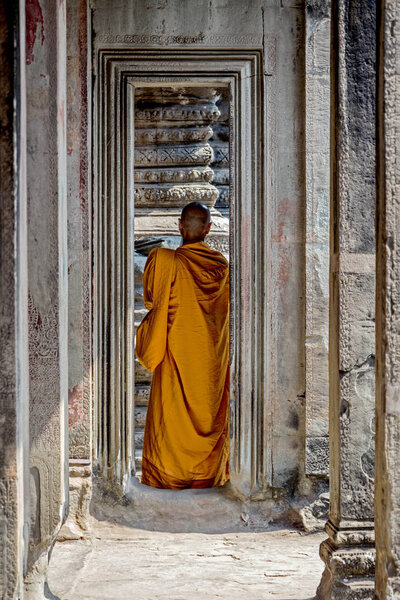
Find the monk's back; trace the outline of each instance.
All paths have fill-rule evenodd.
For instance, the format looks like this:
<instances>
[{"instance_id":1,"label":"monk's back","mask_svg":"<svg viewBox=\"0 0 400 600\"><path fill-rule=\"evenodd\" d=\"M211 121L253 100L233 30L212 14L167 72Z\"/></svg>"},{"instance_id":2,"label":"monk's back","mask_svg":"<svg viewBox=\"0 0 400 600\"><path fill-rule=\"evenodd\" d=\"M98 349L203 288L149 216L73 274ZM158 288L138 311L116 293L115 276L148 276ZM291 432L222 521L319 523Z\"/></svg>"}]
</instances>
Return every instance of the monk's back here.
<instances>
[{"instance_id":1,"label":"monk's back","mask_svg":"<svg viewBox=\"0 0 400 600\"><path fill-rule=\"evenodd\" d=\"M175 253L175 270L170 293L168 323L168 344L171 351L178 360L188 362L195 360L200 362L207 368L205 364L210 364L210 373L214 370L211 363L228 361L227 351L229 291L228 274L228 264L223 255L210 249L205 243L198 242L179 247Z\"/></svg>"}]
</instances>

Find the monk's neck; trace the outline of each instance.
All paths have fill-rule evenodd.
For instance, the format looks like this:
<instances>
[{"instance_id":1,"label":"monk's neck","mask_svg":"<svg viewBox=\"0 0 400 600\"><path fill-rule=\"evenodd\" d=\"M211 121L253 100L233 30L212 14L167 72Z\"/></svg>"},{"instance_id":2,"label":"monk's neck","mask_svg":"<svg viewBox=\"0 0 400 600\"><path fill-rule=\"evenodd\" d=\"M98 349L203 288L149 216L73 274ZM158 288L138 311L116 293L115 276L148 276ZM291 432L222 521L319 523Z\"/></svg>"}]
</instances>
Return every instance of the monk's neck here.
<instances>
[{"instance_id":1,"label":"monk's neck","mask_svg":"<svg viewBox=\"0 0 400 600\"><path fill-rule=\"evenodd\" d=\"M185 239L183 239L182 243L182 247L184 245L192 244L200 242L204 242L205 238L203 236L203 238Z\"/></svg>"}]
</instances>

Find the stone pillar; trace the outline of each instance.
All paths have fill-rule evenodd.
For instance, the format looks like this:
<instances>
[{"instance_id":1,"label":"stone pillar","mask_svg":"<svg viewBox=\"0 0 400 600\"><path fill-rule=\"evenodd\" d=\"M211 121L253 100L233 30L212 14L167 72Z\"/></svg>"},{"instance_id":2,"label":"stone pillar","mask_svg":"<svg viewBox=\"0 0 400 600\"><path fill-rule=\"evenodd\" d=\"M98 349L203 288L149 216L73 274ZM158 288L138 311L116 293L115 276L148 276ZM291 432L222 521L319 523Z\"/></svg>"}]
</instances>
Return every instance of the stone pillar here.
<instances>
[{"instance_id":1,"label":"stone pillar","mask_svg":"<svg viewBox=\"0 0 400 600\"><path fill-rule=\"evenodd\" d=\"M0 395L0 597L5 600L23 597L23 580L28 542L29 496L29 466L28 419L29 403L27 333L27 310L26 179L25 110L25 64L24 41L25 35L24 2L0 2L0 207Z\"/></svg>"},{"instance_id":2,"label":"stone pillar","mask_svg":"<svg viewBox=\"0 0 400 600\"><path fill-rule=\"evenodd\" d=\"M307 0L306 15L306 208L306 286L305 301L306 323L305 357L306 361L306 428L305 451L305 472L307 476L327 477L329 470L329 404L328 357L329 301L329 122L330 98L330 3L317 0Z\"/></svg>"},{"instance_id":3,"label":"stone pillar","mask_svg":"<svg viewBox=\"0 0 400 600\"><path fill-rule=\"evenodd\" d=\"M67 313L68 299L67 276L67 213L66 164L66 9L64 1L42 0L27 3L26 18L27 133L28 223L28 293L30 392L30 466L31 520L28 571L25 581L27 598L42 598L48 561L48 554L67 512L68 477L67 430L68 358L67 354L68 334Z\"/></svg>"},{"instance_id":4,"label":"stone pillar","mask_svg":"<svg viewBox=\"0 0 400 600\"><path fill-rule=\"evenodd\" d=\"M400 363L400 208L399 204L400 190L399 154L400 118L400 6L397 0L381 0L378 4L378 17L380 24L378 54L378 189L377 216L377 266L376 347L377 362L376 401L376 475L375 498L376 524L376 598L380 600L398 598L400 594Z\"/></svg>"},{"instance_id":5,"label":"stone pillar","mask_svg":"<svg viewBox=\"0 0 400 600\"><path fill-rule=\"evenodd\" d=\"M90 100L90 89L88 85L90 49L88 45L88 8L86 0L70 0L67 4L67 114L68 226L68 351L69 367L68 382L70 506L69 517L60 534L65 538L79 538L86 533L91 486L92 417L91 401L91 216L89 197L91 164L90 131L90 120L88 116L88 107Z\"/></svg>"},{"instance_id":6,"label":"stone pillar","mask_svg":"<svg viewBox=\"0 0 400 600\"><path fill-rule=\"evenodd\" d=\"M318 600L374 598L374 539L373 518L374 468L374 372L375 241L374 226L376 192L375 187L375 104L376 5L374 1L364 0L355 3L350 0L339 0L333 4L332 32L331 230L330 294L330 512L326 529L329 537L321 546L321 556L326 566L317 594Z\"/></svg>"}]
</instances>

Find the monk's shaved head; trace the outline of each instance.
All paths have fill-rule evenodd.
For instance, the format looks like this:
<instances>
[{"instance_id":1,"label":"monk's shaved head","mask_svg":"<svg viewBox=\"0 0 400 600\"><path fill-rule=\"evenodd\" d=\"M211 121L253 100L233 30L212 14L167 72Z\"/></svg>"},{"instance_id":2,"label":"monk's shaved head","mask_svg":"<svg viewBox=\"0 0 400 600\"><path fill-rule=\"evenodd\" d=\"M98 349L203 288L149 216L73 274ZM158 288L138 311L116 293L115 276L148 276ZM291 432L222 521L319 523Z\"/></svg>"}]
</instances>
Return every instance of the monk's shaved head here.
<instances>
[{"instance_id":1,"label":"monk's shaved head","mask_svg":"<svg viewBox=\"0 0 400 600\"><path fill-rule=\"evenodd\" d=\"M181 214L180 223L180 229L184 241L198 240L202 240L208 232L210 227L210 212L207 206L199 202L191 202L184 207Z\"/></svg>"}]
</instances>

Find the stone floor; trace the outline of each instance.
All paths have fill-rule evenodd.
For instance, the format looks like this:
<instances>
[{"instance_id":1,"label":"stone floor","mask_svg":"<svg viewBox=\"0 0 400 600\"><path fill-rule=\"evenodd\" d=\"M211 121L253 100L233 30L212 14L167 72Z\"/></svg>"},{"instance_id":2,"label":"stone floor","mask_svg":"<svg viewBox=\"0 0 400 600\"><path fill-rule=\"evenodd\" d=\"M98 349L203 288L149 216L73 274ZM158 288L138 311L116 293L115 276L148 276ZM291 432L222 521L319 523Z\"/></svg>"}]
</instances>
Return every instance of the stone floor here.
<instances>
[{"instance_id":1,"label":"stone floor","mask_svg":"<svg viewBox=\"0 0 400 600\"><path fill-rule=\"evenodd\" d=\"M201 533L153 531L92 518L92 539L58 542L54 549L50 565L48 598L64 600L131 600L211 600L215 599L246 600L274 599L279 600L312 600L322 572L322 563L318 556L318 547L326 534L318 533L306 535L292 529L271 529L267 531L247 531L245 526L242 531L223 533Z\"/></svg>"}]
</instances>

